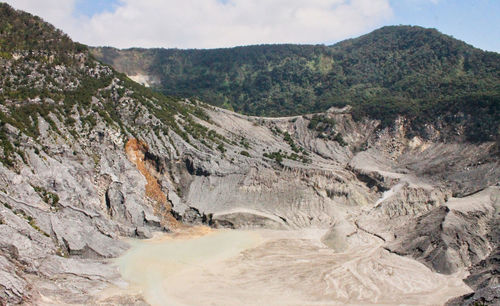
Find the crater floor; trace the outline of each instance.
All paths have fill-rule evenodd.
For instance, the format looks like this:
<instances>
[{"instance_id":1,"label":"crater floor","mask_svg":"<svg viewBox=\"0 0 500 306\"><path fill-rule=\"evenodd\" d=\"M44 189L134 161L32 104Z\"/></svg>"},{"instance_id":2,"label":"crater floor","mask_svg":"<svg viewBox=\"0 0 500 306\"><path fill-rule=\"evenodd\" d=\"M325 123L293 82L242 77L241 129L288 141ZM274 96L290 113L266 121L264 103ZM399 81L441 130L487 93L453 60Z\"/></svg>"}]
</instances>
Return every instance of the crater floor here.
<instances>
[{"instance_id":1,"label":"crater floor","mask_svg":"<svg viewBox=\"0 0 500 306\"><path fill-rule=\"evenodd\" d=\"M365 233L359 233L350 238L350 247L343 252L337 252L320 242L326 231L318 229L305 229L290 231L268 230L215 230L203 227L194 227L186 231L174 234L160 234L149 240L130 240L132 248L114 262L127 284L111 287L101 293L101 299L121 294L141 294L149 304L156 305L318 305L353 304L443 304L452 297L463 295L472 291L463 283L464 273L459 273L448 276L436 273L415 260L388 252L377 239Z\"/></svg>"}]
</instances>

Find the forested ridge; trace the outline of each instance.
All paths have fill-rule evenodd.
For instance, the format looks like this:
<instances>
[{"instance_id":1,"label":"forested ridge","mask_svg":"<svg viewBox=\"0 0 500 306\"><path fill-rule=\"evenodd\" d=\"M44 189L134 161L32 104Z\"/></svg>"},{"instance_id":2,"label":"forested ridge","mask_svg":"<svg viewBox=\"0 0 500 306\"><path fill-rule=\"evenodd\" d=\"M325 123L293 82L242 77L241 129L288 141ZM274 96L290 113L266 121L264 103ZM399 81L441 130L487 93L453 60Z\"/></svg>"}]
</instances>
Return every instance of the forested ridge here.
<instances>
[{"instance_id":1,"label":"forested ridge","mask_svg":"<svg viewBox=\"0 0 500 306\"><path fill-rule=\"evenodd\" d=\"M212 104L225 107L246 114L272 116L292 115L323 111L332 106L352 105L355 117L366 116L382 120L382 127L389 124L399 115L404 115L412 121L416 131L423 131L423 124L438 119L446 123L464 125L468 140L479 141L495 139L498 135L500 99L500 57L498 53L482 51L435 30L412 26L389 26L360 37L344 41L331 46L317 45L262 45L221 49L198 50L160 49L135 49L119 50L111 48L93 49L93 53L100 59L129 74L140 72L155 76L159 81L155 88L169 95L197 97Z\"/></svg>"}]
</instances>

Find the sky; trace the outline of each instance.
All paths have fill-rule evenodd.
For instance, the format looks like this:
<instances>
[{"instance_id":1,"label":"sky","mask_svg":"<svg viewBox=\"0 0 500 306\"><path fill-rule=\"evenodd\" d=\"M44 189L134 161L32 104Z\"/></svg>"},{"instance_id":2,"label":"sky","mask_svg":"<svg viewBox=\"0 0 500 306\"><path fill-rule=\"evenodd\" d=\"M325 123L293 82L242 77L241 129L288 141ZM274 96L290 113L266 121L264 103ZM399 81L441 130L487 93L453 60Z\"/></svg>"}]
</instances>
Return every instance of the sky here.
<instances>
[{"instance_id":1,"label":"sky","mask_svg":"<svg viewBox=\"0 0 500 306\"><path fill-rule=\"evenodd\" d=\"M417 25L436 29L484 50L500 52L500 0L41 0L2 0L13 6L39 16L66 32L72 39L93 46L111 46L119 48L139 47L188 48L215 48L268 43L287 43L330 44L367 33L386 25Z\"/></svg>"}]
</instances>

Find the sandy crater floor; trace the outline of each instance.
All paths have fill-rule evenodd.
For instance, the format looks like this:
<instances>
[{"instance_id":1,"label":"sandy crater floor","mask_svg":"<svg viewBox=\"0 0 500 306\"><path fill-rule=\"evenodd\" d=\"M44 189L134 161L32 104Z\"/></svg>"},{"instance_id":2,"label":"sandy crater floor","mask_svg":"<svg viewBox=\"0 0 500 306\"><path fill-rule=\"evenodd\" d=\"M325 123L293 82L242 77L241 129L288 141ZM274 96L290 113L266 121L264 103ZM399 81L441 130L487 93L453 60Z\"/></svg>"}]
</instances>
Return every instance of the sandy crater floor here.
<instances>
[{"instance_id":1,"label":"sandy crater floor","mask_svg":"<svg viewBox=\"0 0 500 306\"><path fill-rule=\"evenodd\" d=\"M350 240L350 246L345 252L337 253L323 244L320 239L326 231L314 229L294 231L251 230L247 231L225 230L216 230L200 227L177 234L161 234L152 239L140 241L134 240L130 241L132 248L115 262L122 276L129 284L121 288L112 288L102 293L104 298L122 291L128 294L142 294L147 302L153 305L325 305L348 304L384 304L439 305L451 298L472 291L460 280L465 276L459 274L448 276L435 273L417 261L390 253L382 248L380 243L368 235L357 235Z\"/></svg>"}]
</instances>

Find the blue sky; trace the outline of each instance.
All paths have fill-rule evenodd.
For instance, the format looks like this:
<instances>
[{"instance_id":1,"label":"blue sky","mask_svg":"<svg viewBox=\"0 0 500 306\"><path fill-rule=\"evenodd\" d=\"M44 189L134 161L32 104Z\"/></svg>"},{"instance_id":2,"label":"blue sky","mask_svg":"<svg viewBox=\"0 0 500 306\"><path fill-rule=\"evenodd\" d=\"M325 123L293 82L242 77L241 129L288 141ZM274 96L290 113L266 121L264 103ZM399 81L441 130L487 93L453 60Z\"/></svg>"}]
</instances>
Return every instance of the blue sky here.
<instances>
[{"instance_id":1,"label":"blue sky","mask_svg":"<svg viewBox=\"0 0 500 306\"><path fill-rule=\"evenodd\" d=\"M500 52L500 0L63 0L4 0L17 8L23 9L40 16L68 33L73 39L91 45L108 45L122 48L135 46L144 47L211 48L264 43L319 43L330 44L344 39L356 37L386 25L416 25L433 28L485 50Z\"/></svg>"},{"instance_id":2,"label":"blue sky","mask_svg":"<svg viewBox=\"0 0 500 306\"><path fill-rule=\"evenodd\" d=\"M394 17L385 24L407 24L418 25L426 27L436 28L443 33L447 34L480 48L492 51L500 52L500 0L439 0L434 3L431 1L407 0L392 0L391 2L394 12Z\"/></svg>"},{"instance_id":3,"label":"blue sky","mask_svg":"<svg viewBox=\"0 0 500 306\"><path fill-rule=\"evenodd\" d=\"M119 0L77 0L75 6L74 15L83 15L88 17L92 17L94 15L104 12L112 12L116 9L119 4Z\"/></svg>"}]
</instances>

